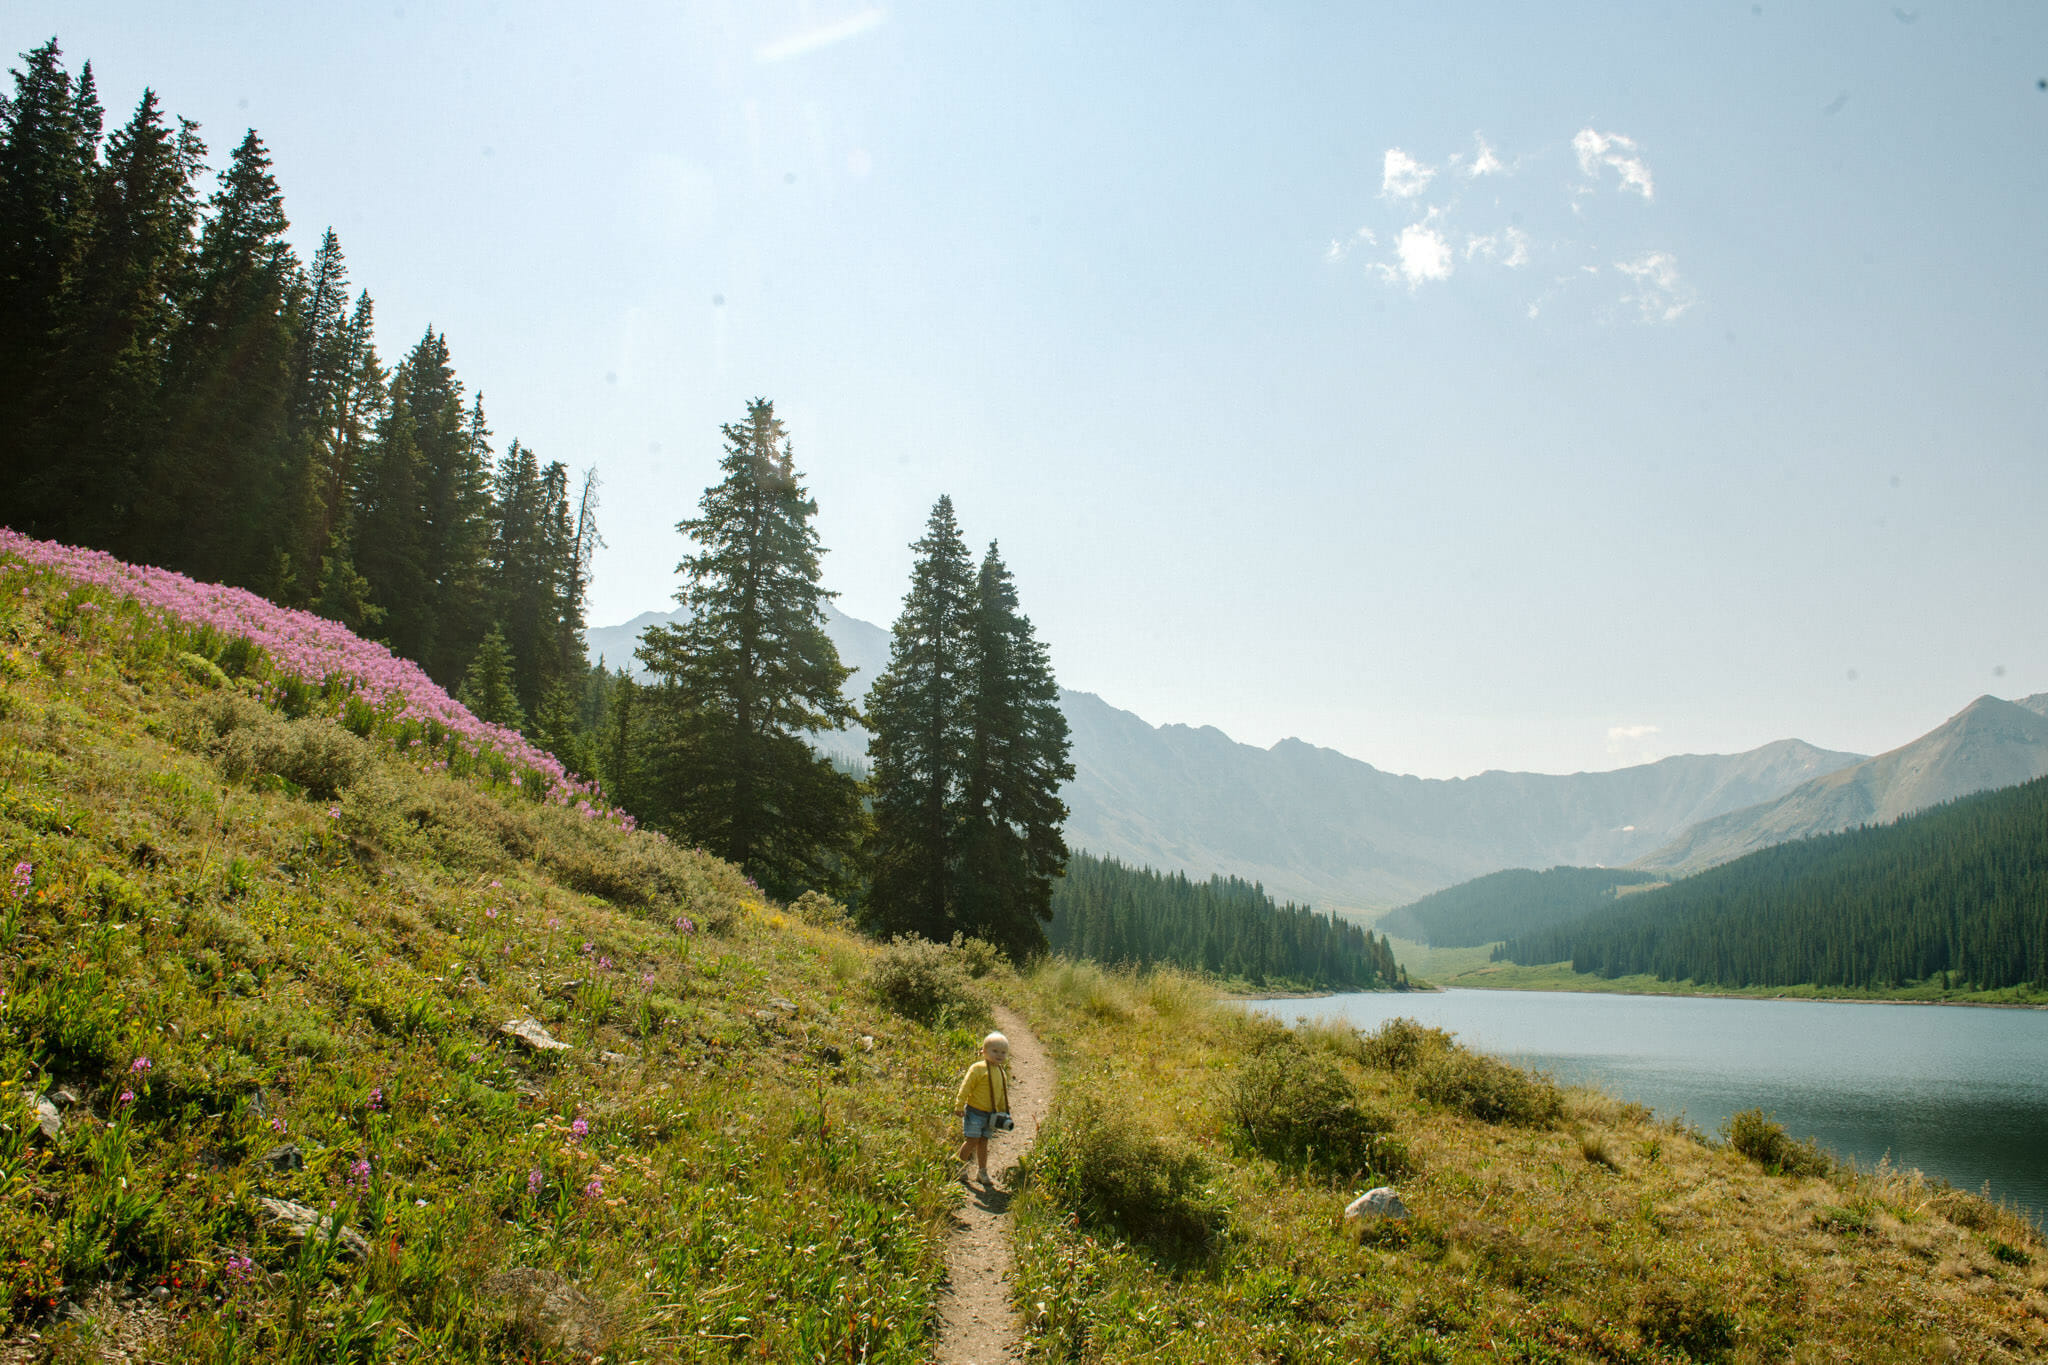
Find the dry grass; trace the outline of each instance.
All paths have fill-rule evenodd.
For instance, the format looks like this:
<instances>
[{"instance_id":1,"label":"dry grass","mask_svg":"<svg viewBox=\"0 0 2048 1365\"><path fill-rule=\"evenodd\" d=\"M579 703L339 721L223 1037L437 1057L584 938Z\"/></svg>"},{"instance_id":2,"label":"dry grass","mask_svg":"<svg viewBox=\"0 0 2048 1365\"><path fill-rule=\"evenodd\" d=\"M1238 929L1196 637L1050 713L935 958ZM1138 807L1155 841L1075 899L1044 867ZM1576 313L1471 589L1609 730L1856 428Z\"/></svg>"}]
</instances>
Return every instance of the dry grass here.
<instances>
[{"instance_id":1,"label":"dry grass","mask_svg":"<svg viewBox=\"0 0 2048 1365\"><path fill-rule=\"evenodd\" d=\"M1426 1029L1373 1039L1330 1025L1299 1029L1289 1044L1336 1061L1363 1104L1391 1116L1415 1171L1397 1184L1414 1218L1349 1241L1337 1216L1358 1187L1253 1154L1231 1141L1230 1095L1247 1057L1276 1045L1273 1024L1229 1007L1191 1007L1185 981L1158 981L1054 965L1029 976L1026 990L1069 1090L1111 1098L1130 1122L1202 1156L1229 1217L1227 1232L1200 1257L1147 1245L1059 1204L1056 1191L1032 1191L1021 1204L1020 1300L1033 1327L1033 1359L1090 1361L1455 1360L2026 1360L2048 1355L2048 1245L2010 1210L1894 1169L1774 1176L1732 1149L1596 1091L1553 1091L1526 1076L1539 1113L1501 1112L1429 1081L1445 1055Z\"/></svg>"}]
</instances>

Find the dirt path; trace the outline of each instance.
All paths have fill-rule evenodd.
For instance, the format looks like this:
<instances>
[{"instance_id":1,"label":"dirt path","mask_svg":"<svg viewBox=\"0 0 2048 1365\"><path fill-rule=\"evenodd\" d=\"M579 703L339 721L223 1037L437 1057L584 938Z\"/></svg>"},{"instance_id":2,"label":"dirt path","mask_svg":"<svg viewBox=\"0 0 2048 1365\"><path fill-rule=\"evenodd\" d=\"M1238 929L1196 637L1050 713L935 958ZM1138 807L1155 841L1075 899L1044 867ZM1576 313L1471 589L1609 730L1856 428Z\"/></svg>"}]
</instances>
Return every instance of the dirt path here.
<instances>
[{"instance_id":1,"label":"dirt path","mask_svg":"<svg viewBox=\"0 0 2048 1365\"><path fill-rule=\"evenodd\" d=\"M1011 1252L1008 1237L1009 1190L972 1184L965 1207L956 1213L948 1250L947 1287L941 1298L942 1323L933 1358L935 1365L997 1365L1022 1359L1020 1335L1010 1308ZM1054 1067L1040 1042L1016 1013L996 1006L996 1024L1011 1043L1011 1107L1016 1129L991 1143L990 1170L1003 1173L1031 1147L1057 1081Z\"/></svg>"}]
</instances>

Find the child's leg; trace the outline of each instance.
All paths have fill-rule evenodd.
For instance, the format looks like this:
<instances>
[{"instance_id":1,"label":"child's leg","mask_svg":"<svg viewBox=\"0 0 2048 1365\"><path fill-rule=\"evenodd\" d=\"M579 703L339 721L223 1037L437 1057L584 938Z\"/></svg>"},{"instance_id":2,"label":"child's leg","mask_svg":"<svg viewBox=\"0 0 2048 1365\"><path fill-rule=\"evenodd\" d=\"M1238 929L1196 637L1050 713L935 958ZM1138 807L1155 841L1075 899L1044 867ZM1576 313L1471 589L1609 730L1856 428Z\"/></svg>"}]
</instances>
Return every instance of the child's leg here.
<instances>
[{"instance_id":1,"label":"child's leg","mask_svg":"<svg viewBox=\"0 0 2048 1365\"><path fill-rule=\"evenodd\" d=\"M987 1176L987 1161L988 1139L984 1138L972 1139L973 1156L980 1174Z\"/></svg>"}]
</instances>

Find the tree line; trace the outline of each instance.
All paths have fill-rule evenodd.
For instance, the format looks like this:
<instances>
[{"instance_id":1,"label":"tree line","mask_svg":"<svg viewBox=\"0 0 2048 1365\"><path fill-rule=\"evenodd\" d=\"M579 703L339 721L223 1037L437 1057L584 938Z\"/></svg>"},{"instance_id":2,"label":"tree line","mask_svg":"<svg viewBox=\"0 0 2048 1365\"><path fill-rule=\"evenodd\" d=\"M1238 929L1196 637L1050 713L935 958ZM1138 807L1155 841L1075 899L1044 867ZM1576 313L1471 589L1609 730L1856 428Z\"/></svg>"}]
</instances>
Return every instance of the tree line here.
<instances>
[{"instance_id":1,"label":"tree line","mask_svg":"<svg viewBox=\"0 0 2048 1365\"><path fill-rule=\"evenodd\" d=\"M1949 988L2048 987L2048 777L1968 797L1893 822L1774 846L1660 888L1629 896L1615 906L1553 929L1510 939L1494 955L1526 965L1570 960L1575 970L1611 977L1648 972L1664 979L1737 986L1811 984L1876 989L1934 980Z\"/></svg>"},{"instance_id":2,"label":"tree line","mask_svg":"<svg viewBox=\"0 0 2048 1365\"><path fill-rule=\"evenodd\" d=\"M1621 869L1558 866L1545 871L1507 868L1422 897L1378 920L1380 930L1440 947L1480 946L1564 923L1615 901L1622 889L1667 880L1662 874Z\"/></svg>"},{"instance_id":3,"label":"tree line","mask_svg":"<svg viewBox=\"0 0 2048 1365\"><path fill-rule=\"evenodd\" d=\"M308 263L285 240L289 224L267 150L253 128L242 137L202 202L207 150L196 123L169 116L146 88L128 119L109 134L90 64L71 77L55 39L26 54L0 107L0 522L35 536L91 546L314 610L388 644L492 720L521 727L569 762L584 758L587 699L582 627L597 508L595 473L577 478L516 441L494 455L483 402L457 379L447 338L432 328L389 370L374 346L372 296L352 288L339 237L330 227Z\"/></svg>"},{"instance_id":4,"label":"tree line","mask_svg":"<svg viewBox=\"0 0 2048 1365\"><path fill-rule=\"evenodd\" d=\"M1130 867L1115 859L1076 853L1069 859L1065 877L1053 887L1050 944L1057 951L1105 962L1148 966L1165 963L1265 986L1306 989L1367 989L1408 984L1387 940L1333 915L1292 903L1277 906L1260 885L1229 876L1196 882L1185 875Z\"/></svg>"}]
</instances>

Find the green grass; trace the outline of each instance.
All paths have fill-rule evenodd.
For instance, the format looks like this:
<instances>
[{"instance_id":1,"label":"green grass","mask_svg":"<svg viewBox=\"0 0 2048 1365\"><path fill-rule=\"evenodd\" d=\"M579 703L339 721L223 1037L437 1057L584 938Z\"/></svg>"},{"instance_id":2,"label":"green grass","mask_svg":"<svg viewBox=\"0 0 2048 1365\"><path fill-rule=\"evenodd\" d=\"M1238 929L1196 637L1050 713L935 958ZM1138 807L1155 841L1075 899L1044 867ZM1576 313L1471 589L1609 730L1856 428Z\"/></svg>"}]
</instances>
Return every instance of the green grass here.
<instances>
[{"instance_id":1,"label":"green grass","mask_svg":"<svg viewBox=\"0 0 2048 1365\"><path fill-rule=\"evenodd\" d=\"M907 1020L878 1004L866 985L875 947L842 929L769 905L736 870L705 855L434 768L366 722L363 740L327 720L283 717L192 655L212 642L104 597L96 614L52 609L75 596L63 581L0 563L0 1325L82 1358L138 1332L157 1332L152 1358L214 1361L543 1359L601 1350L612 1360L919 1360L931 1335L947 1212L958 1197L943 1139L953 1076L979 1035ZM322 1237L301 1242L264 1216L262 1197L328 1210L368 1244L361 1258ZM523 1052L498 1027L529 1016L573 1047L552 1057ZM53 1144L34 1138L22 1091L60 1097L64 1131ZM572 1284L580 1296L540 1312L520 1284ZM262 658L233 661L260 680Z\"/></svg>"},{"instance_id":2,"label":"green grass","mask_svg":"<svg viewBox=\"0 0 2048 1365\"><path fill-rule=\"evenodd\" d=\"M1055 962L1026 975L1025 1005L1061 1066L1061 1094L1018 1198L1018 1307L1029 1328L1030 1359L1051 1362L1581 1361L2028 1360L2048 1351L2048 1255L2038 1231L2012 1211L1904 1172L1821 1166L1759 1115L1741 1133L1743 1150L1594 1092L1564 1089L1458 1047L1444 1034L1400 1021L1365 1037L1340 1024L1287 1029L1265 1017L1200 999L1200 984L1172 973L1138 976ZM1318 1107L1371 1114L1374 1142L1315 1159L1271 1113L1288 1098L1268 1085L1281 1070L1312 1077ZM1340 1212L1363 1189L1392 1180L1414 1217L1348 1236ZM1127 1208L1134 1188L1146 1189L1151 1218Z\"/></svg>"},{"instance_id":3,"label":"green grass","mask_svg":"<svg viewBox=\"0 0 2048 1365\"><path fill-rule=\"evenodd\" d=\"M1439 948L1397 938L1392 940L1396 957L1417 981L1426 976L1430 984L1447 988L1556 991L1778 999L1889 1001L2048 1008L2048 994L2022 987L1972 991L1942 987L1938 981L1914 983L1895 988L1871 989L1793 985L1740 987L1663 980L1647 973L1610 978L1573 971L1568 963L1529 965L1490 961L1492 946Z\"/></svg>"}]
</instances>

